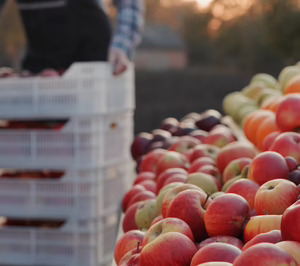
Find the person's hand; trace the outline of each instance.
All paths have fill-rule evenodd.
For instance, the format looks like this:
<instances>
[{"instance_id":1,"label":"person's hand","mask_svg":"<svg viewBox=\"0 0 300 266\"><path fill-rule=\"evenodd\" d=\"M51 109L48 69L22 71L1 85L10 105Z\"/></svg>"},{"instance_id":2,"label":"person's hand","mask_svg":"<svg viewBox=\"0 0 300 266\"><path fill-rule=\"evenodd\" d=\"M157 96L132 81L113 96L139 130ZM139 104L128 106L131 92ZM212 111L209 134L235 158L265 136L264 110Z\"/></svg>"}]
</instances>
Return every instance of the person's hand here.
<instances>
[{"instance_id":1,"label":"person's hand","mask_svg":"<svg viewBox=\"0 0 300 266\"><path fill-rule=\"evenodd\" d=\"M129 59L125 52L123 50L116 48L111 48L109 52L109 61L112 65L113 67L113 75L119 75L125 71L126 71L129 65Z\"/></svg>"}]
</instances>

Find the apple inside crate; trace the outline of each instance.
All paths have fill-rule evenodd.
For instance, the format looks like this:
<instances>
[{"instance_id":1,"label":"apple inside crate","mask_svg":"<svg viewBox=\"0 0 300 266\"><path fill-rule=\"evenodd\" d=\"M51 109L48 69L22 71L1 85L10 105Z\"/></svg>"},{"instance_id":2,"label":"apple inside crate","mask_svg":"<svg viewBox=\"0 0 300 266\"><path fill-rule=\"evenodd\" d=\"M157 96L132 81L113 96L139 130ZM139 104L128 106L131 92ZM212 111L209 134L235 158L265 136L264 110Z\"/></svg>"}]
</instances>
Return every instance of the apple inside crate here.
<instances>
[{"instance_id":1,"label":"apple inside crate","mask_svg":"<svg viewBox=\"0 0 300 266\"><path fill-rule=\"evenodd\" d=\"M57 117L102 114L127 110L133 110L135 105L134 90L134 73L133 66L129 67L128 71L120 76L113 77L110 64L102 62L90 62L88 63L74 63L65 73L62 77L38 77L2 79L0 82L0 110L1 118L8 118Z\"/></svg>"},{"instance_id":2,"label":"apple inside crate","mask_svg":"<svg viewBox=\"0 0 300 266\"><path fill-rule=\"evenodd\" d=\"M44 172L34 171L12 171L2 170L0 177L0 215L4 216L19 217L62 218L77 217L94 218L119 209L122 198L131 185L134 174L134 166L132 161L126 160L107 166L90 170L81 170L71 169L67 171L48 171Z\"/></svg>"},{"instance_id":3,"label":"apple inside crate","mask_svg":"<svg viewBox=\"0 0 300 266\"><path fill-rule=\"evenodd\" d=\"M118 223L118 214L116 212L91 220L69 220L65 221L37 220L9 220L2 219L5 221L0 229L0 265L4 264L21 265L40 265L55 266L59 265L70 266L97 266L105 263L112 258L116 239Z\"/></svg>"},{"instance_id":4,"label":"apple inside crate","mask_svg":"<svg viewBox=\"0 0 300 266\"><path fill-rule=\"evenodd\" d=\"M1 167L10 168L43 168L54 169L75 167L82 168L99 167L118 160L128 158L130 146L133 136L133 115L131 111L106 115L83 117L72 118L60 127L55 129L23 128L18 123L18 128L1 127L0 134L0 163ZM26 121L23 126L26 127Z\"/></svg>"}]
</instances>

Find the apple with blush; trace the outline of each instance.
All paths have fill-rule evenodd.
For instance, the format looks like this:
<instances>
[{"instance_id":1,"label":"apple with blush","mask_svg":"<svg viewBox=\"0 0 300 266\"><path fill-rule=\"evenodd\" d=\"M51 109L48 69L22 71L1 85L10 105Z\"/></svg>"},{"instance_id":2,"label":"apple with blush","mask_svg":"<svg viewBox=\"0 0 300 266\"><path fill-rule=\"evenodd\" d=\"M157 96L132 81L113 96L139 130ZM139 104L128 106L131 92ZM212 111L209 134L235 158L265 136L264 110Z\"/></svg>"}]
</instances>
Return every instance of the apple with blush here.
<instances>
[{"instance_id":1,"label":"apple with blush","mask_svg":"<svg viewBox=\"0 0 300 266\"><path fill-rule=\"evenodd\" d=\"M203 157L199 158L193 161L193 162L188 170L189 173L198 172L196 171L202 167L202 166L209 165L216 166L215 160L210 157Z\"/></svg>"},{"instance_id":2,"label":"apple with blush","mask_svg":"<svg viewBox=\"0 0 300 266\"><path fill-rule=\"evenodd\" d=\"M220 149L216 160L218 169L222 173L228 164L232 161L239 158L246 157L251 159L255 157L257 155L257 151L255 150L254 146L249 144L249 143L241 141L236 141L231 143Z\"/></svg>"},{"instance_id":3,"label":"apple with blush","mask_svg":"<svg viewBox=\"0 0 300 266\"><path fill-rule=\"evenodd\" d=\"M254 158L251 163L248 174L248 179L252 180L258 184L261 185L271 180L278 179L288 179L289 169L285 159L282 155L276 152L267 151L261 153Z\"/></svg>"},{"instance_id":4,"label":"apple with blush","mask_svg":"<svg viewBox=\"0 0 300 266\"><path fill-rule=\"evenodd\" d=\"M288 253L297 261L298 265L300 265L300 252L299 254L300 246L300 242L292 241L281 241L283 242L276 243L276 247L277 246L284 250Z\"/></svg>"},{"instance_id":5,"label":"apple with blush","mask_svg":"<svg viewBox=\"0 0 300 266\"><path fill-rule=\"evenodd\" d=\"M133 197L140 192L145 191L146 191L145 187L141 185L134 185L125 195L122 202L122 208L123 212L126 212L129 203L132 198Z\"/></svg>"},{"instance_id":6,"label":"apple with blush","mask_svg":"<svg viewBox=\"0 0 300 266\"><path fill-rule=\"evenodd\" d=\"M180 175L184 177L188 175L188 173L185 169L181 168L171 168L166 170L159 175L157 177L157 191L159 192L163 187L166 180L171 177L175 175Z\"/></svg>"},{"instance_id":7,"label":"apple with blush","mask_svg":"<svg viewBox=\"0 0 300 266\"><path fill-rule=\"evenodd\" d=\"M131 230L138 230L139 228L137 224L135 219L136 213L139 208L143 203L143 201L141 201L133 204L126 210L123 221L122 222L122 227L124 232L127 232Z\"/></svg>"},{"instance_id":8,"label":"apple with blush","mask_svg":"<svg viewBox=\"0 0 300 266\"><path fill-rule=\"evenodd\" d=\"M138 227L140 230L149 229L153 220L159 215L157 210L156 199L149 199L141 203L138 207L135 214L135 222Z\"/></svg>"},{"instance_id":9,"label":"apple with blush","mask_svg":"<svg viewBox=\"0 0 300 266\"><path fill-rule=\"evenodd\" d=\"M254 245L261 243L271 243L275 244L281 241L282 241L282 237L281 232L280 230L273 230L265 233L261 233L257 235L245 244L242 250L244 251Z\"/></svg>"},{"instance_id":10,"label":"apple with blush","mask_svg":"<svg viewBox=\"0 0 300 266\"><path fill-rule=\"evenodd\" d=\"M239 239L235 237L231 236L224 235L220 236L216 236L208 238L200 243L199 242L198 249L200 249L205 246L212 243L225 243L230 244L242 250L243 246L244 246L243 242Z\"/></svg>"},{"instance_id":11,"label":"apple with blush","mask_svg":"<svg viewBox=\"0 0 300 266\"><path fill-rule=\"evenodd\" d=\"M250 209L250 211L254 209L254 204L255 196L260 187L258 184L251 180L247 179L240 179L235 182L228 188L227 193L231 193L239 195L246 199L249 205Z\"/></svg>"},{"instance_id":12,"label":"apple with blush","mask_svg":"<svg viewBox=\"0 0 300 266\"><path fill-rule=\"evenodd\" d=\"M142 250L140 257L140 264L144 266L163 265L169 265L176 266L189 265L194 255L197 251L195 244L185 235L181 233L175 232L170 232L162 235L146 245Z\"/></svg>"},{"instance_id":13,"label":"apple with blush","mask_svg":"<svg viewBox=\"0 0 300 266\"><path fill-rule=\"evenodd\" d=\"M156 173L157 163L160 157L168 151L161 149L156 149L152 151L143 156L140 163L139 171L142 172L151 172Z\"/></svg>"},{"instance_id":14,"label":"apple with blush","mask_svg":"<svg viewBox=\"0 0 300 266\"><path fill-rule=\"evenodd\" d=\"M220 150L221 149L213 145L205 144L200 144L196 146L195 146L192 151L193 151L190 157L190 162L192 163L197 159L203 157L209 157L215 160Z\"/></svg>"},{"instance_id":15,"label":"apple with blush","mask_svg":"<svg viewBox=\"0 0 300 266\"><path fill-rule=\"evenodd\" d=\"M283 131L295 131L300 128L300 95L298 94L291 94L289 95L288 95L280 102L276 111L276 123L279 128Z\"/></svg>"},{"instance_id":16,"label":"apple with blush","mask_svg":"<svg viewBox=\"0 0 300 266\"><path fill-rule=\"evenodd\" d=\"M151 181L155 180L155 176L156 177L154 173L152 172L140 172L137 176L137 177L134 182L134 186L135 185L143 181L148 180L153 180Z\"/></svg>"},{"instance_id":17,"label":"apple with blush","mask_svg":"<svg viewBox=\"0 0 300 266\"><path fill-rule=\"evenodd\" d=\"M282 216L281 228L282 236L283 240L287 240L300 242L300 200L296 202L288 208L286 209Z\"/></svg>"},{"instance_id":18,"label":"apple with blush","mask_svg":"<svg viewBox=\"0 0 300 266\"><path fill-rule=\"evenodd\" d=\"M272 145L274 141L281 133L282 132L276 131L274 132L273 132L269 134L264 138L263 143L263 151L268 151Z\"/></svg>"},{"instance_id":19,"label":"apple with blush","mask_svg":"<svg viewBox=\"0 0 300 266\"><path fill-rule=\"evenodd\" d=\"M168 169L173 168L181 168L185 169L185 170L189 168L189 163L184 155L178 152L171 151L167 151L166 153L161 156L157 162L156 176L157 175L158 176L163 172Z\"/></svg>"},{"instance_id":20,"label":"apple with blush","mask_svg":"<svg viewBox=\"0 0 300 266\"><path fill-rule=\"evenodd\" d=\"M175 151L183 154L187 154L186 153L197 145L201 144L202 143L198 140L190 136L185 136L178 138L176 142L172 144L170 148L169 147L169 151Z\"/></svg>"},{"instance_id":21,"label":"apple with blush","mask_svg":"<svg viewBox=\"0 0 300 266\"><path fill-rule=\"evenodd\" d=\"M194 189L204 192L204 191L197 186L192 184L184 184L177 186L169 190L165 195L162 202L161 209L162 216L165 218L167 217L167 212L169 207L171 203L178 194L186 190L190 189Z\"/></svg>"},{"instance_id":22,"label":"apple with blush","mask_svg":"<svg viewBox=\"0 0 300 266\"><path fill-rule=\"evenodd\" d=\"M209 195L210 195L218 191L218 189L216 181L214 177L208 174L202 173L191 173L193 174L189 174L187 178L187 184L191 184L196 186L200 188L206 193Z\"/></svg>"},{"instance_id":23,"label":"apple with blush","mask_svg":"<svg viewBox=\"0 0 300 266\"><path fill-rule=\"evenodd\" d=\"M139 262L140 255L142 248L142 246L138 243L137 247L128 252L123 256L118 265L119 266L140 266L140 260Z\"/></svg>"},{"instance_id":24,"label":"apple with blush","mask_svg":"<svg viewBox=\"0 0 300 266\"><path fill-rule=\"evenodd\" d=\"M237 257L233 264L235 266L249 266L251 265L262 266L288 265L295 266L298 265L294 258L282 249L273 244L267 243L261 243L251 247L244 251L242 253L239 257Z\"/></svg>"},{"instance_id":25,"label":"apple with blush","mask_svg":"<svg viewBox=\"0 0 300 266\"><path fill-rule=\"evenodd\" d=\"M133 204L137 202L143 201L149 199L155 199L156 197L156 196L153 192L149 191L148 191L145 189L146 190L136 193L137 194L133 196L128 203L127 208L131 206Z\"/></svg>"},{"instance_id":26,"label":"apple with blush","mask_svg":"<svg viewBox=\"0 0 300 266\"><path fill-rule=\"evenodd\" d=\"M152 192L156 194L157 192L157 185L155 181L149 180L145 180L141 182L140 181L139 185L143 186L146 190Z\"/></svg>"},{"instance_id":27,"label":"apple with blush","mask_svg":"<svg viewBox=\"0 0 300 266\"><path fill-rule=\"evenodd\" d=\"M118 265L120 261L125 254L138 246L138 243L142 244L144 237L145 233L138 230L132 230L127 232L126 232L117 242L114 253L114 255L115 261Z\"/></svg>"},{"instance_id":28,"label":"apple with blush","mask_svg":"<svg viewBox=\"0 0 300 266\"><path fill-rule=\"evenodd\" d=\"M256 193L255 197L255 201L254 203L256 211L258 215L262 215L266 213L271 214L275 214L280 215L290 206L297 201L297 199L300 194L300 192L297 187L294 183L288 180L282 179L275 179L265 183L260 187Z\"/></svg>"},{"instance_id":29,"label":"apple with blush","mask_svg":"<svg viewBox=\"0 0 300 266\"><path fill-rule=\"evenodd\" d=\"M199 242L203 240L207 237L207 234L204 222L204 216L207 208L213 201L207 196L205 192L199 189L188 189L177 194L176 196L170 203L167 210L167 217L175 217L180 219L186 222L190 227L193 233L196 242Z\"/></svg>"},{"instance_id":30,"label":"apple with blush","mask_svg":"<svg viewBox=\"0 0 300 266\"><path fill-rule=\"evenodd\" d=\"M296 132L285 132L276 137L269 149L271 151L277 152L281 154L284 157L290 156L296 159L299 164L300 164L300 134Z\"/></svg>"},{"instance_id":31,"label":"apple with blush","mask_svg":"<svg viewBox=\"0 0 300 266\"><path fill-rule=\"evenodd\" d=\"M228 235L238 237L242 234L245 225L249 219L250 215L250 209L247 201L242 197L238 195L234 194L226 194L218 197L214 199L208 207L205 214L204 218L205 224L206 229L210 237L220 235Z\"/></svg>"},{"instance_id":32,"label":"apple with blush","mask_svg":"<svg viewBox=\"0 0 300 266\"><path fill-rule=\"evenodd\" d=\"M160 221L163 219L162 215L160 215L155 218L153 220L151 224L151 226Z\"/></svg>"},{"instance_id":33,"label":"apple with blush","mask_svg":"<svg viewBox=\"0 0 300 266\"><path fill-rule=\"evenodd\" d=\"M187 236L190 240L194 242L194 237L191 229L187 223L177 218L165 218L151 226L147 232L146 233L142 244L143 246L144 247L151 242L164 234L171 232L178 232L183 234Z\"/></svg>"},{"instance_id":34,"label":"apple with blush","mask_svg":"<svg viewBox=\"0 0 300 266\"><path fill-rule=\"evenodd\" d=\"M246 243L248 242L256 236L262 233L266 233L273 230L280 230L281 224L282 215L259 215L255 216L252 216L246 226L244 230L244 240Z\"/></svg>"},{"instance_id":35,"label":"apple with blush","mask_svg":"<svg viewBox=\"0 0 300 266\"><path fill-rule=\"evenodd\" d=\"M250 165L253 159L245 157L242 157L231 161L226 167L224 170L223 175L223 182L225 183L231 179L241 174L243 170L245 167Z\"/></svg>"},{"instance_id":36,"label":"apple with blush","mask_svg":"<svg viewBox=\"0 0 300 266\"><path fill-rule=\"evenodd\" d=\"M236 258L242 253L241 249L238 248L230 244L224 243L211 243L207 245L198 250L196 254L194 256L190 265L192 266L196 266L202 263L211 262L216 262L216 261L233 263Z\"/></svg>"},{"instance_id":37,"label":"apple with blush","mask_svg":"<svg viewBox=\"0 0 300 266\"><path fill-rule=\"evenodd\" d=\"M203 130L198 129L196 130L195 130L189 133L189 136L191 136L197 139L202 142L203 142L208 135L208 132L207 132Z\"/></svg>"},{"instance_id":38,"label":"apple with blush","mask_svg":"<svg viewBox=\"0 0 300 266\"><path fill-rule=\"evenodd\" d=\"M175 174L166 179L162 187L164 187L169 184L174 183L180 182L185 183L186 183L187 179L187 176L180 174Z\"/></svg>"}]
</instances>

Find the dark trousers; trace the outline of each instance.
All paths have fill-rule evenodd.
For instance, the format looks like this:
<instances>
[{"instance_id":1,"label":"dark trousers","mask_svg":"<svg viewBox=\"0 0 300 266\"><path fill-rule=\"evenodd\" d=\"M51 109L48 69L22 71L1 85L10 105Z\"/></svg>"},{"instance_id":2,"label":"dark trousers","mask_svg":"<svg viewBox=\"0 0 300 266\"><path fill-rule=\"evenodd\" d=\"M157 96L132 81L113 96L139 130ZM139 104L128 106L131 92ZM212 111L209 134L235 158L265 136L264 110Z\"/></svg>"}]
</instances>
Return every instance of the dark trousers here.
<instances>
[{"instance_id":1,"label":"dark trousers","mask_svg":"<svg viewBox=\"0 0 300 266\"><path fill-rule=\"evenodd\" d=\"M65 2L58 0L18 0L23 21L28 41L28 48L23 63L23 68L36 73L48 68L53 68L57 70L67 69L73 62L98 61L107 61L108 49L111 37L111 29L109 21L105 13L97 4L94 0L66 0L64 5L60 6L55 6L55 4ZM45 5L38 8L42 1ZM51 3L54 3L53 7L51 7ZM50 5L46 9L45 6Z\"/></svg>"}]
</instances>

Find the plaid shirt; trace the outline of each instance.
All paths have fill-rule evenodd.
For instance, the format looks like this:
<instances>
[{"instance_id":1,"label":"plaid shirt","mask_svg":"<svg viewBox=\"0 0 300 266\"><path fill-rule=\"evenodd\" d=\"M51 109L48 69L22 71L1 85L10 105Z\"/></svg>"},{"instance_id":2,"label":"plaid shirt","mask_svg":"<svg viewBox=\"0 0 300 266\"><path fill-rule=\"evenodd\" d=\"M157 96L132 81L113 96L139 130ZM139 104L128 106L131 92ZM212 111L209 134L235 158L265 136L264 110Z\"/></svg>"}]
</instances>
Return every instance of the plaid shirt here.
<instances>
[{"instance_id":1,"label":"plaid shirt","mask_svg":"<svg viewBox=\"0 0 300 266\"><path fill-rule=\"evenodd\" d=\"M115 34L112 40L111 47L122 49L131 58L136 47L141 41L141 31L143 27L144 23L144 0L114 0L114 4L116 5L118 9L117 26Z\"/></svg>"},{"instance_id":2,"label":"plaid shirt","mask_svg":"<svg viewBox=\"0 0 300 266\"><path fill-rule=\"evenodd\" d=\"M111 47L118 48L124 51L130 57L132 57L134 50L139 43L141 39L141 31L143 27L144 21L144 0L113 0L113 2L117 7L118 9L117 26L115 34L112 40ZM97 0L100 6L104 6L104 0ZM0 0L0 10L2 5L7 1L5 0Z\"/></svg>"}]
</instances>

